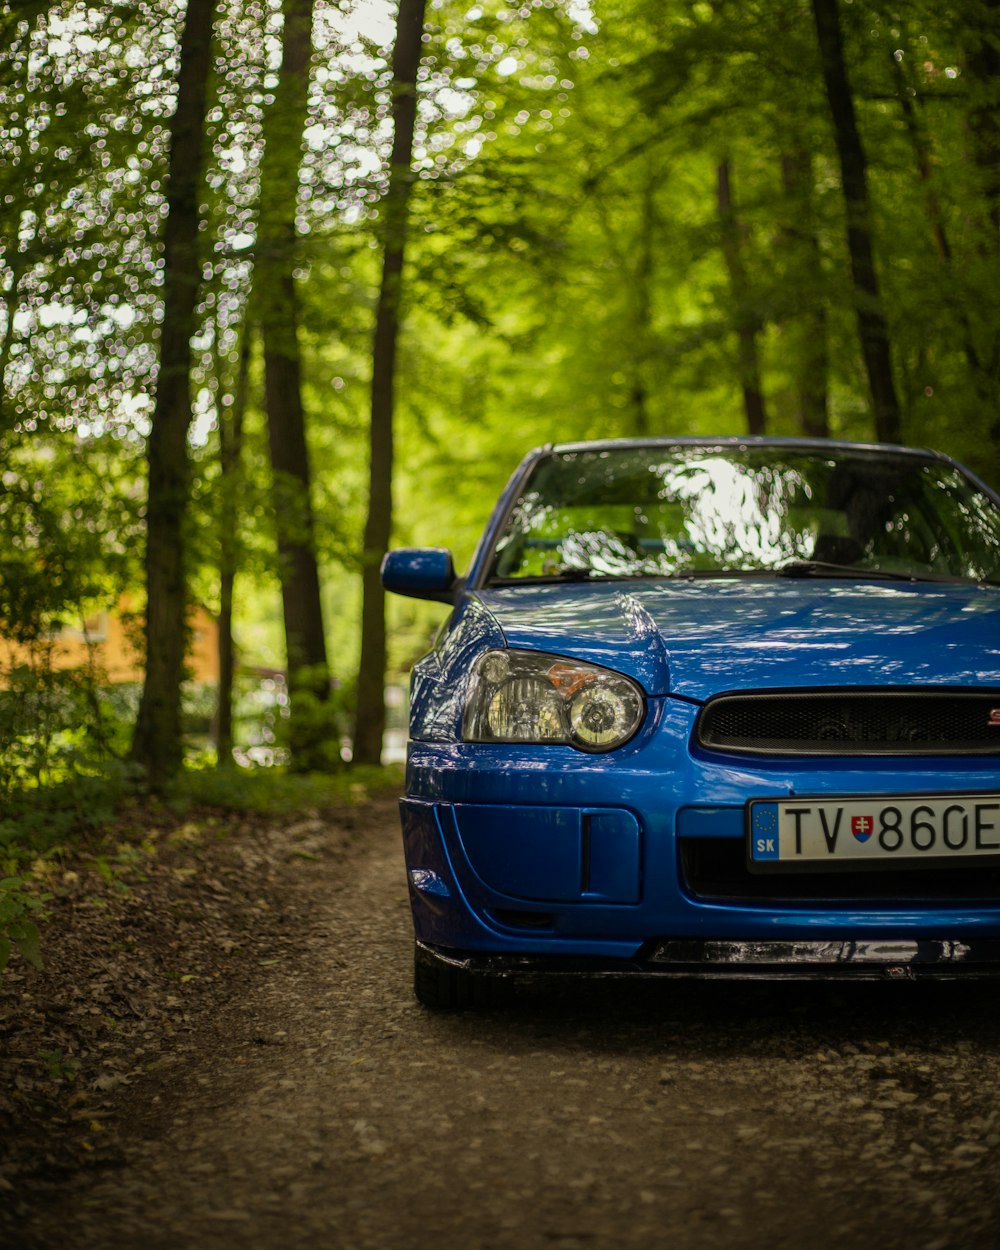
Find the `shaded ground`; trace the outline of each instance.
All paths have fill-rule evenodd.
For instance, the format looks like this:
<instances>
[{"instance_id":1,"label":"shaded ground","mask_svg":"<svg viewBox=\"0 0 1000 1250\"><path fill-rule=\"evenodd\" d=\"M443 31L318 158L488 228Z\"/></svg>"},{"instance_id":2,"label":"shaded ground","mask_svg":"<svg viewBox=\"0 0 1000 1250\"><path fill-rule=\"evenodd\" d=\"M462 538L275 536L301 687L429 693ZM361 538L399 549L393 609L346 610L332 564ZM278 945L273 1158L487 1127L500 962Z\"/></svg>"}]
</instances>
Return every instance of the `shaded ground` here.
<instances>
[{"instance_id":1,"label":"shaded ground","mask_svg":"<svg viewBox=\"0 0 1000 1250\"><path fill-rule=\"evenodd\" d=\"M195 825L160 833L156 858L123 890L88 896L86 882L63 909L68 935L44 973L4 987L32 995L0 1020L15 1061L3 1063L9 1117L0 1152L0 1245L90 1250L247 1247L251 1250L410 1250L434 1245L472 1250L694 1247L991 1250L1000 1243L1000 1024L992 987L899 985L835 988L657 984L530 988L505 1012L434 1016L415 1005L409 987L409 924L393 803L380 802L282 827L258 821L198 835ZM72 1080L39 1050L79 1065Z\"/></svg>"}]
</instances>

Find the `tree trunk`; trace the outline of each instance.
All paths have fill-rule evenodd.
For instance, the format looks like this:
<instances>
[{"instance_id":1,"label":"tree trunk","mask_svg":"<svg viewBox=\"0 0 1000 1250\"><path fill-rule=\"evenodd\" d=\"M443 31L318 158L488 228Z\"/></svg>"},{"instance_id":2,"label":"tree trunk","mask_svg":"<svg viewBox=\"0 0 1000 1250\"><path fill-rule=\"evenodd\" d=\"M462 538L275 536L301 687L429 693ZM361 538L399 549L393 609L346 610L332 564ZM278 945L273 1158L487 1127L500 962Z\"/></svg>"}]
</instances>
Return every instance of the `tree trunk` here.
<instances>
[{"instance_id":1,"label":"tree trunk","mask_svg":"<svg viewBox=\"0 0 1000 1250\"><path fill-rule=\"evenodd\" d=\"M145 768L151 786L158 788L179 768L182 759L180 703L186 636L185 523L189 497L188 431L191 417L190 392L191 338L196 326L196 305L200 280L198 247L199 215L198 195L202 176L207 81L210 72L214 0L189 0L181 40L176 111L171 119L164 252L163 314L156 395L147 447L148 475L146 570L147 593L145 679L132 746L132 757Z\"/></svg>"},{"instance_id":2,"label":"tree trunk","mask_svg":"<svg viewBox=\"0 0 1000 1250\"><path fill-rule=\"evenodd\" d=\"M369 509L363 539L363 596L361 653L357 690L357 712L354 740L354 761L373 764L380 762L385 721L384 680L386 658L385 600L380 578L380 564L389 544L392 522L393 422L396 353L407 227L407 209L413 178L411 163L416 114L416 79L422 43L425 0L400 0L393 60L392 112L394 129L387 192L383 207L383 264L374 335L371 412Z\"/></svg>"},{"instance_id":3,"label":"tree trunk","mask_svg":"<svg viewBox=\"0 0 1000 1250\"><path fill-rule=\"evenodd\" d=\"M12 256L4 256L1 271L9 271L11 276L9 290L4 297L4 320L2 332L0 336L0 437L6 435L14 424L13 411L13 404L9 402L6 386L7 371L11 357L15 334L14 324L23 273L14 259L12 250Z\"/></svg>"},{"instance_id":4,"label":"tree trunk","mask_svg":"<svg viewBox=\"0 0 1000 1250\"><path fill-rule=\"evenodd\" d=\"M952 254L944 222L944 217L934 181L930 141L915 104L916 88L902 61L897 55L896 47L890 50L890 61L899 102L920 179L924 188L926 209L932 236L939 260L945 266L950 265ZM907 55L907 61L913 58Z\"/></svg>"},{"instance_id":5,"label":"tree trunk","mask_svg":"<svg viewBox=\"0 0 1000 1250\"><path fill-rule=\"evenodd\" d=\"M655 246L657 231L656 192L662 180L662 170L646 162L643 171L640 236L635 249L635 261L632 276L633 299L629 302L634 338L634 350L629 359L631 377L630 404L633 416L632 428L636 437L647 437L652 433L649 409L649 390L646 378L650 349L653 302L652 295L655 283Z\"/></svg>"},{"instance_id":6,"label":"tree trunk","mask_svg":"<svg viewBox=\"0 0 1000 1250\"><path fill-rule=\"evenodd\" d=\"M232 630L234 585L239 561L238 525L240 513L239 498L242 476L241 470L243 429L250 356L250 330L248 324L244 329L232 405L219 408L221 519L219 556L221 589L218 643L219 655L219 678L216 735L217 762L220 767L232 764L233 736L233 696L235 676L235 650Z\"/></svg>"},{"instance_id":7,"label":"tree trunk","mask_svg":"<svg viewBox=\"0 0 1000 1250\"><path fill-rule=\"evenodd\" d=\"M920 180L924 188L926 210L931 234L941 267L946 274L952 269L953 253L935 183L931 141L915 103L919 99L912 74L908 74L905 63L913 59L908 55L900 61L894 47L891 51L891 60L897 93ZM955 303L955 315L963 334L963 349L977 393L985 400L992 390L985 375L966 303L960 297ZM949 290L955 285L949 280Z\"/></svg>"},{"instance_id":8,"label":"tree trunk","mask_svg":"<svg viewBox=\"0 0 1000 1250\"><path fill-rule=\"evenodd\" d=\"M967 123L972 158L980 174L980 184L992 233L989 250L995 256L1000 224L1000 111L997 107L997 85L1000 80L1000 0L979 0L973 20L968 21L968 52L966 58L966 69L974 96Z\"/></svg>"},{"instance_id":9,"label":"tree trunk","mask_svg":"<svg viewBox=\"0 0 1000 1250\"><path fill-rule=\"evenodd\" d=\"M966 121L969 149L973 164L979 175L979 185L983 206L981 227L978 232L980 257L986 273L996 273L1000 251L1000 111L997 107L997 85L1000 80L1000 0L981 0L974 11L975 19L967 22L968 49L965 66L968 86L974 101ZM1000 486L1000 338L993 317L992 332L978 339L983 349L978 353L977 392L986 410L992 414L987 434L991 450L983 459L990 467L984 470L995 488Z\"/></svg>"},{"instance_id":10,"label":"tree trunk","mask_svg":"<svg viewBox=\"0 0 1000 1250\"><path fill-rule=\"evenodd\" d=\"M829 359L826 304L815 292L817 276L822 272L822 260L813 214L813 173L811 156L803 147L796 147L781 154L781 173L788 223L782 231L782 241L788 257L788 279L796 307L783 328L794 375L798 423L806 437L829 438L828 384Z\"/></svg>"},{"instance_id":11,"label":"tree trunk","mask_svg":"<svg viewBox=\"0 0 1000 1250\"><path fill-rule=\"evenodd\" d=\"M732 197L730 161L726 159L717 166L717 197L720 222L721 245L729 277L734 323L738 341L738 370L749 434L762 436L766 431L766 413L761 381L757 336L761 329L761 319L754 309L742 253L741 227L737 219Z\"/></svg>"},{"instance_id":12,"label":"tree trunk","mask_svg":"<svg viewBox=\"0 0 1000 1250\"><path fill-rule=\"evenodd\" d=\"M872 403L876 435L880 441L899 442L901 438L901 421L892 368L890 340L874 258L870 203L867 180L867 160L858 127L845 59L838 0L811 0L825 84L840 165L846 217L847 241L854 291L860 343Z\"/></svg>"},{"instance_id":13,"label":"tree trunk","mask_svg":"<svg viewBox=\"0 0 1000 1250\"><path fill-rule=\"evenodd\" d=\"M650 405L649 365L655 351L653 336L653 295L657 284L656 266L660 224L657 209L657 193L663 183L663 167L658 160L645 159L641 174L636 173L633 182L639 202L639 218L633 233L623 226L622 205L618 192L612 192L610 205L604 189L606 149L601 147L599 160L595 160L596 152L588 143L587 168L583 184L597 214L602 230L601 247L619 272L624 299L622 324L627 342L622 361L627 375L628 409L631 415L628 432L638 437L646 437L653 433Z\"/></svg>"},{"instance_id":14,"label":"tree trunk","mask_svg":"<svg viewBox=\"0 0 1000 1250\"><path fill-rule=\"evenodd\" d=\"M312 45L313 0L284 0L283 52L274 102L263 120L264 151L260 179L260 215L254 285L256 308L263 344L268 437L272 471L289 688L291 766L298 772L330 766L337 757L327 713L330 683L322 615L303 398L296 281L296 213L303 132L307 115L309 70Z\"/></svg>"}]
</instances>

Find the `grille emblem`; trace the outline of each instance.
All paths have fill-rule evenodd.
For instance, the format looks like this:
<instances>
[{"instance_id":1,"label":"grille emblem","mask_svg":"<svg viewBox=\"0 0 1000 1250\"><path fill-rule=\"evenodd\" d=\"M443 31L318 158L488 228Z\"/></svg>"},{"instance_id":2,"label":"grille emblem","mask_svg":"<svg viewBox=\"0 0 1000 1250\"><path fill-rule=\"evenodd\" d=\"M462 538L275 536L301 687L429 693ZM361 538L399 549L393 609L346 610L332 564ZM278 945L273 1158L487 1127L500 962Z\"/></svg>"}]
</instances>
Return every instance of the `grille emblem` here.
<instances>
[{"instance_id":1,"label":"grille emblem","mask_svg":"<svg viewBox=\"0 0 1000 1250\"><path fill-rule=\"evenodd\" d=\"M1000 727L1000 708L994 708L990 710L988 721L988 724L993 727Z\"/></svg>"}]
</instances>

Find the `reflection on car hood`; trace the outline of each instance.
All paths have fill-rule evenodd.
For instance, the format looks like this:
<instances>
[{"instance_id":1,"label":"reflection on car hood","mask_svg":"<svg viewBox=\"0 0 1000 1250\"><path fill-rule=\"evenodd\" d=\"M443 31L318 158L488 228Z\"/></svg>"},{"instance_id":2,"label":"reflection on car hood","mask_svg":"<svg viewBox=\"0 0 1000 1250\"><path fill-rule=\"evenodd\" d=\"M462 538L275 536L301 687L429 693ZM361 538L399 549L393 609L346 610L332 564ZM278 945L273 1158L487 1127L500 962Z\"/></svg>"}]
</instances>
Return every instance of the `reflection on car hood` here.
<instances>
[{"instance_id":1,"label":"reflection on car hood","mask_svg":"<svg viewBox=\"0 0 1000 1250\"><path fill-rule=\"evenodd\" d=\"M634 676L650 694L673 694L700 700L722 690L840 685L967 685L1000 684L1000 589L969 584L765 580L741 579L597 583L490 588L476 595L496 619L510 647L528 647L588 659Z\"/></svg>"}]
</instances>

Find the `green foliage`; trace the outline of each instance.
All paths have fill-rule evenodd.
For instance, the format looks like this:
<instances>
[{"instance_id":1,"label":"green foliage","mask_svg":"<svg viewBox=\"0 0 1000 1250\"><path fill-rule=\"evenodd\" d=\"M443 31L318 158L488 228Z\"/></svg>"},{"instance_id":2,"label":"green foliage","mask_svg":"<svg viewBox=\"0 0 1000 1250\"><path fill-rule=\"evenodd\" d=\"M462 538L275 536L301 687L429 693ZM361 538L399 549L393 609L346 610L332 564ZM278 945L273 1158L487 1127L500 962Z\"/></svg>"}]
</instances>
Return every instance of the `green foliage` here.
<instances>
[{"instance_id":1,"label":"green foliage","mask_svg":"<svg viewBox=\"0 0 1000 1250\"><path fill-rule=\"evenodd\" d=\"M171 803L182 809L194 805L271 815L286 815L307 810L323 810L400 792L403 781L403 769L397 766L377 767L359 767L336 773L295 774L279 768L263 770L232 767L199 771L188 770L179 777L170 795Z\"/></svg>"},{"instance_id":2,"label":"green foliage","mask_svg":"<svg viewBox=\"0 0 1000 1250\"><path fill-rule=\"evenodd\" d=\"M28 871L34 863L46 863L61 856L71 846L113 820L119 804L131 792L135 780L125 766L110 766L100 773L78 774L40 789L34 787L7 795L0 825L0 871L15 873Z\"/></svg>"},{"instance_id":3,"label":"green foliage","mask_svg":"<svg viewBox=\"0 0 1000 1250\"><path fill-rule=\"evenodd\" d=\"M122 723L112 703L102 696L103 675L99 670L86 620L113 606L133 570L132 546L138 524L131 495L131 457L108 456L106 448L51 430L32 437L7 432L5 469L0 480L0 707L0 794L8 804L18 791L61 786L79 775L92 775L112 763L123 747ZM75 649L72 660L66 656L69 645Z\"/></svg>"},{"instance_id":4,"label":"green foliage","mask_svg":"<svg viewBox=\"0 0 1000 1250\"><path fill-rule=\"evenodd\" d=\"M288 689L289 698L285 708L290 714L281 716L276 723L276 744L285 750L292 766L298 771L309 772L338 769L344 761L341 753L348 727L344 714L345 709L343 700L334 696L326 667L302 667L291 674Z\"/></svg>"},{"instance_id":5,"label":"green foliage","mask_svg":"<svg viewBox=\"0 0 1000 1250\"><path fill-rule=\"evenodd\" d=\"M497 494L524 452L536 443L596 436L737 433L747 428L740 395L739 325L754 324L770 432L801 433L805 382L825 397L831 435L866 440L874 434L857 343L839 174L809 5L766 0L602 0L601 4L444 1L428 8L411 204L413 217L396 393L395 542L452 546L463 569ZM144 441L156 378L166 123L174 104L178 6L165 0L110 0L104 6L33 0L0 15L0 108L5 158L0 173L0 635L22 649L0 652L0 793L82 786L125 749L134 708L129 691L107 691L98 672L62 673L49 653L52 636L142 582ZM1000 270L998 264L996 5L858 0L840 5L856 108L869 160L877 249L907 441L942 447L1000 484ZM315 695L304 710L338 762L358 653L360 552L368 473L366 438L379 214L387 180L390 22L359 28L354 7L320 0L296 220L304 379L333 701ZM272 492L258 349L250 352L240 472L222 484L218 429L237 405L255 259L262 129L279 49L281 7L226 0L219 5L203 196L203 268L192 390L192 495L188 576L194 597L218 608L222 534L238 557L234 630L247 685L285 666L277 591L276 506L290 522L304 515L295 491ZM275 697L239 696L237 744L269 764L283 757L287 706ZM445 608L400 598L390 601L390 671L398 677L427 646ZM745 289L737 298L727 278L715 178L721 160L730 164ZM211 693L188 697L186 729L208 759ZM265 787L283 774L268 766L252 784Z\"/></svg>"},{"instance_id":6,"label":"green foliage","mask_svg":"<svg viewBox=\"0 0 1000 1250\"><path fill-rule=\"evenodd\" d=\"M64 1081L71 1083L76 1079L81 1065L79 1060L71 1056L67 1056L60 1051L39 1051L38 1058L44 1063L49 1079L53 1081Z\"/></svg>"},{"instance_id":7,"label":"green foliage","mask_svg":"<svg viewBox=\"0 0 1000 1250\"><path fill-rule=\"evenodd\" d=\"M18 877L0 878L0 975L8 964L12 950L16 950L33 966L40 969L42 965L39 930L36 921L45 917L44 904L52 896L31 891L26 881Z\"/></svg>"},{"instance_id":8,"label":"green foliage","mask_svg":"<svg viewBox=\"0 0 1000 1250\"><path fill-rule=\"evenodd\" d=\"M32 647L28 652L28 662L11 667L3 674L4 686L0 691L0 793L6 797L16 790L59 783L94 757L94 740L103 734L104 724L99 709L94 717L93 690L89 675L76 670L56 671L51 667L50 648Z\"/></svg>"},{"instance_id":9,"label":"green foliage","mask_svg":"<svg viewBox=\"0 0 1000 1250\"><path fill-rule=\"evenodd\" d=\"M112 893L122 896L128 896L132 890L132 882L146 879L143 873L144 866L155 853L155 846L152 840L147 838L138 843L126 842L118 844L114 849L94 855L89 861L90 865L104 881Z\"/></svg>"},{"instance_id":10,"label":"green foliage","mask_svg":"<svg viewBox=\"0 0 1000 1250\"><path fill-rule=\"evenodd\" d=\"M176 9L160 0L118 0L88 9L65 0L6 8L0 63L0 112L5 118L0 225L0 391L4 428L30 431L79 425L129 438L135 418L145 407L157 297L150 280L156 269L153 251L162 200L160 191L165 131L158 121L170 107L171 75L161 73L170 51ZM144 77L129 71L128 61L147 67Z\"/></svg>"}]
</instances>

